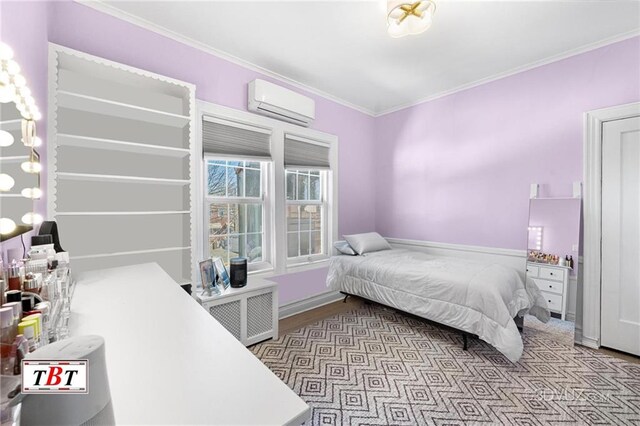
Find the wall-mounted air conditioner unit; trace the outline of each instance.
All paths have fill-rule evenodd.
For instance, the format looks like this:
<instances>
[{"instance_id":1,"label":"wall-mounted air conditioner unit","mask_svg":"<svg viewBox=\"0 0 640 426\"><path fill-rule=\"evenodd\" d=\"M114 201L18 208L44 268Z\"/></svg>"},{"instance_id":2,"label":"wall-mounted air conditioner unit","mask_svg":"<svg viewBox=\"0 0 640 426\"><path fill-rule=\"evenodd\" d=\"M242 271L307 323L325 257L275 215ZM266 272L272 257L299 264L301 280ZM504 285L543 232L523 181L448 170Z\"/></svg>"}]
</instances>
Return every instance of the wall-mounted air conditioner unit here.
<instances>
[{"instance_id":1,"label":"wall-mounted air conditioner unit","mask_svg":"<svg viewBox=\"0 0 640 426\"><path fill-rule=\"evenodd\" d=\"M248 92L248 110L278 119L307 127L312 124L315 117L315 104L314 100L282 87L260 79L257 79L249 83Z\"/></svg>"}]
</instances>

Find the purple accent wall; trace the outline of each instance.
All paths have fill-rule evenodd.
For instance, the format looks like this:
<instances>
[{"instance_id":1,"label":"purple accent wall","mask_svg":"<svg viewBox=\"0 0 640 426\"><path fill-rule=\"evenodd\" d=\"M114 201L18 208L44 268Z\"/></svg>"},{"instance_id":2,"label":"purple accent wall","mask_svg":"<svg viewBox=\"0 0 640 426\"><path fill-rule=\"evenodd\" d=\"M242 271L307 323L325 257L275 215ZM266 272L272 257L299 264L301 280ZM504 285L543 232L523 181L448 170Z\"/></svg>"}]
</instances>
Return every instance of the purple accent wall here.
<instances>
[{"instance_id":1,"label":"purple accent wall","mask_svg":"<svg viewBox=\"0 0 640 426\"><path fill-rule=\"evenodd\" d=\"M18 18L11 30L16 39L27 40L36 46L38 60L24 65L35 71L46 97L46 40L74 49L132 66L192 83L197 85L196 98L238 109L247 110L247 83L258 77L282 85L287 85L251 70L74 2L57 2L16 2L7 11L12 20ZM371 231L375 226L375 187L362 184L374 180L374 162L373 141L374 118L319 96L289 87L314 99L316 103L316 118L312 128L339 136L339 234ZM279 276L281 303L308 297L325 291L326 269ZM21 19L33 14L46 17L49 13L48 26L46 20L39 25L35 34ZM23 41L12 44L17 52L29 50ZM45 97L36 99L45 115ZM64 233L61 238L64 245Z\"/></svg>"},{"instance_id":2,"label":"purple accent wall","mask_svg":"<svg viewBox=\"0 0 640 426\"><path fill-rule=\"evenodd\" d=\"M46 141L47 81L47 28L49 3L1 1L0 6L0 40L10 46L14 51L14 58L21 67L21 74L25 76L28 86L31 90L37 104L44 117L38 122L37 129L38 135ZM22 251L22 243L20 237L16 237L7 241L0 243L0 255L7 263L7 250L18 248ZM43 215L46 208L46 200L35 201L35 210ZM41 176L41 189L46 192L46 167ZM43 146L39 151L42 164L46 164L46 151ZM30 237L32 233L23 234L26 247L30 246Z\"/></svg>"},{"instance_id":3,"label":"purple accent wall","mask_svg":"<svg viewBox=\"0 0 640 426\"><path fill-rule=\"evenodd\" d=\"M384 236L401 238L525 250L530 183L542 184L542 196L571 196L572 181L583 181L583 113L600 108L640 101L640 36L591 51L377 118L375 124L377 173L376 230Z\"/></svg>"}]
</instances>

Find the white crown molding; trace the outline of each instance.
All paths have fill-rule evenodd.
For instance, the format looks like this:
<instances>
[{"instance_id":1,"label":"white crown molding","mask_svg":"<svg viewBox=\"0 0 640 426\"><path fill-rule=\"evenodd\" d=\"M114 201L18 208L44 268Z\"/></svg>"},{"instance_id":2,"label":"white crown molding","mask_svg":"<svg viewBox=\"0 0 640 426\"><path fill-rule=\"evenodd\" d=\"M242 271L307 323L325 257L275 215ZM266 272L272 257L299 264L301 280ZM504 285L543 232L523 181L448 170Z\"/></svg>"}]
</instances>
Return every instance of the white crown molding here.
<instances>
[{"instance_id":1,"label":"white crown molding","mask_svg":"<svg viewBox=\"0 0 640 426\"><path fill-rule=\"evenodd\" d=\"M74 0L75 2L130 23L225 60L283 82L297 88L327 99L372 117L379 117L441 98L488 83L577 55L640 35L640 29L635 30L614 36L570 50L502 72L431 95L412 102L402 104L379 112L353 103L310 86L220 50L139 17L121 10L100 0Z\"/></svg>"},{"instance_id":2,"label":"white crown molding","mask_svg":"<svg viewBox=\"0 0 640 426\"><path fill-rule=\"evenodd\" d=\"M375 118L412 107L441 98L488 83L524 72L555 62L612 44L632 38L636 36L640 35L640 29L637 29L576 48L568 50L562 53L555 55L524 65L477 80L421 99L417 101L403 104L375 114Z\"/></svg>"},{"instance_id":3,"label":"white crown molding","mask_svg":"<svg viewBox=\"0 0 640 426\"><path fill-rule=\"evenodd\" d=\"M372 117L377 116L374 111L358 105L282 75L253 63L212 47L159 25L121 10L100 0L74 0L75 2L153 32L196 49L200 50L224 60L262 74L290 85L297 88L324 98Z\"/></svg>"}]
</instances>

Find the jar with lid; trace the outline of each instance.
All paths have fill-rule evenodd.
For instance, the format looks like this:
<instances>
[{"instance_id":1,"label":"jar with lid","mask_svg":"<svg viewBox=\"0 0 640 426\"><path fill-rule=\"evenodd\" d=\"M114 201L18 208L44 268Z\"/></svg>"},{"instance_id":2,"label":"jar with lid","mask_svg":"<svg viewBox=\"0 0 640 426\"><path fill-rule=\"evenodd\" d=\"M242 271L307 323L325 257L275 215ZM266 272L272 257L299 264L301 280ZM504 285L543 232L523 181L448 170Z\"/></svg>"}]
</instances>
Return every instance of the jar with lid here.
<instances>
[{"instance_id":1,"label":"jar with lid","mask_svg":"<svg viewBox=\"0 0 640 426\"><path fill-rule=\"evenodd\" d=\"M8 268L7 276L8 284L8 290L22 290L22 281L20 271L20 266L15 259Z\"/></svg>"}]
</instances>

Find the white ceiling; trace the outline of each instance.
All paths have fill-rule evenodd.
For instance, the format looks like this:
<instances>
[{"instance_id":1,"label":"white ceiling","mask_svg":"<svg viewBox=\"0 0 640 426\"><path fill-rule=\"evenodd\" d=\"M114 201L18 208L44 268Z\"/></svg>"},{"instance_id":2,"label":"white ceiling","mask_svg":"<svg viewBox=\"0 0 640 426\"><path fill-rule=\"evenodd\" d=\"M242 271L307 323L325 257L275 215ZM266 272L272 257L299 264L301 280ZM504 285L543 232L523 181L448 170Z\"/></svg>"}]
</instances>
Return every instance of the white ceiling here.
<instances>
[{"instance_id":1,"label":"white ceiling","mask_svg":"<svg viewBox=\"0 0 640 426\"><path fill-rule=\"evenodd\" d=\"M148 21L143 25L171 32L175 36L239 59L343 101L375 115L393 110L580 51L629 36L640 29L640 1L466 1L438 0L433 26L421 35L392 39L386 33L384 2L374 0L333 2L307 1L199 1L109 1L95 7L128 19Z\"/></svg>"}]
</instances>

